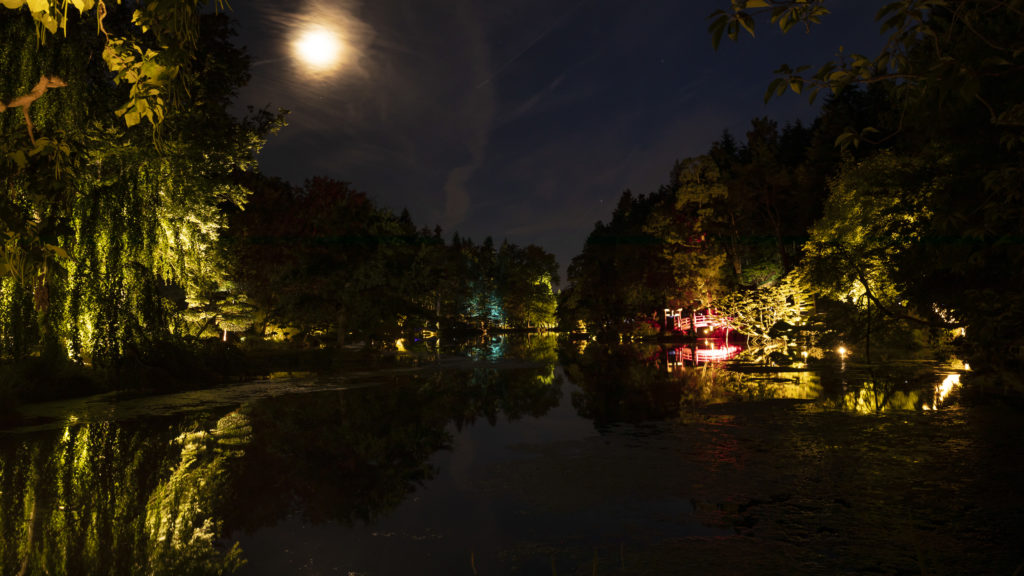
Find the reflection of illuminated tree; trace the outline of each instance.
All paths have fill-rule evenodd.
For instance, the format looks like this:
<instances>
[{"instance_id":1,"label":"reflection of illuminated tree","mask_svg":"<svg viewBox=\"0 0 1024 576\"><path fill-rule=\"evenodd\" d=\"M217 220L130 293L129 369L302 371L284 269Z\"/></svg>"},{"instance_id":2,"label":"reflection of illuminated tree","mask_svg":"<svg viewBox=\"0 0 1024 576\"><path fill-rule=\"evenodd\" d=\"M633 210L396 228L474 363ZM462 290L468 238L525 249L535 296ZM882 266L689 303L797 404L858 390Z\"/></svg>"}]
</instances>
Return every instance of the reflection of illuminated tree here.
<instances>
[{"instance_id":1,"label":"reflection of illuminated tree","mask_svg":"<svg viewBox=\"0 0 1024 576\"><path fill-rule=\"evenodd\" d=\"M581 389L572 395L573 406L582 417L594 420L597 426L619 421L637 421L673 417L678 414L684 387L681 377L670 375L660 370L656 365L642 362L643 354L631 347L590 345L579 354L566 350L562 362L569 379Z\"/></svg>"},{"instance_id":2,"label":"reflection of illuminated tree","mask_svg":"<svg viewBox=\"0 0 1024 576\"><path fill-rule=\"evenodd\" d=\"M557 350L558 344L557 337L552 334L528 334L521 337L504 337L507 344L504 357L548 364L552 369L557 360Z\"/></svg>"},{"instance_id":3,"label":"reflection of illuminated tree","mask_svg":"<svg viewBox=\"0 0 1024 576\"><path fill-rule=\"evenodd\" d=\"M814 400L822 396L822 389L819 376L815 373L808 371L796 371L794 372L756 373L751 374L729 373L733 376L727 379L724 384L731 396L746 401L761 401L779 399Z\"/></svg>"},{"instance_id":4,"label":"reflection of illuminated tree","mask_svg":"<svg viewBox=\"0 0 1024 576\"><path fill-rule=\"evenodd\" d=\"M220 538L227 530L272 524L296 510L313 520L359 521L372 519L400 504L418 485L434 475L430 457L451 443L450 426L465 427L482 417L492 421L542 415L558 404L561 393L553 362L539 360L503 368L481 361L476 369L409 376L407 380L372 387L262 401L223 417L212 428L190 421L174 427L108 423L69 426L60 433L27 437L0 449L0 574L222 574L241 565L241 550L224 547ZM542 358L551 354L546 339L524 345Z\"/></svg>"},{"instance_id":5,"label":"reflection of illuminated tree","mask_svg":"<svg viewBox=\"0 0 1024 576\"><path fill-rule=\"evenodd\" d=\"M493 423L503 416L511 420L527 415L541 416L558 403L561 391L554 377L553 364L542 363L536 366L500 370L490 365L473 370L412 377L407 381L342 391L281 398L252 405L246 410L253 424L253 443L242 460L242 470L232 491L235 498L227 525L247 529L273 524L296 510L312 521L369 522L399 505L407 496L436 473L429 460L433 454L452 445L448 424L461 428L482 417Z\"/></svg>"},{"instance_id":6,"label":"reflection of illuminated tree","mask_svg":"<svg viewBox=\"0 0 1024 576\"><path fill-rule=\"evenodd\" d=\"M151 573L172 575L189 574L220 574L232 572L242 565L241 551L237 544L224 554L218 545L222 523L216 515L218 505L228 490L226 469L230 461L242 455L249 440L251 430L247 418L234 411L218 421L216 428L209 432L203 430L181 434L175 441L182 446L180 460L168 479L161 483L151 494L146 509L146 525Z\"/></svg>"},{"instance_id":7,"label":"reflection of illuminated tree","mask_svg":"<svg viewBox=\"0 0 1024 576\"><path fill-rule=\"evenodd\" d=\"M828 399L826 406L846 411L861 413L879 413L893 411L914 411L922 407L922 399L918 391L907 387L905 382L892 380L882 377L872 377L860 385L846 391L839 396Z\"/></svg>"},{"instance_id":8,"label":"reflection of illuminated tree","mask_svg":"<svg viewBox=\"0 0 1024 576\"><path fill-rule=\"evenodd\" d=\"M234 498L227 521L231 527L252 528L272 524L297 509L312 521L338 520L347 522L373 519L380 511L394 508L416 485L434 475L427 459L436 451L449 445L450 439L445 430L448 415L437 410L434 403L420 395L420 402L413 401L406 386L382 385L368 388L281 398L251 406L246 410L253 424L253 445L242 460L239 478L232 491Z\"/></svg>"},{"instance_id":9,"label":"reflection of illuminated tree","mask_svg":"<svg viewBox=\"0 0 1024 576\"><path fill-rule=\"evenodd\" d=\"M222 420L213 432L192 434L192 440L170 443L173 432L149 429L131 432L110 423L66 427L59 436L34 436L13 447L0 447L0 563L9 574L220 574L238 566L239 552L223 553L217 546L216 506L220 484L209 480L223 477L223 464L232 456L225 447L237 445L244 437L229 431L239 419L230 416ZM152 523L151 512L160 510L162 521ZM160 482L169 467L174 469L170 479ZM159 539L169 535L172 524L176 535L165 540ZM192 482L203 488L186 488Z\"/></svg>"},{"instance_id":10,"label":"reflection of illuminated tree","mask_svg":"<svg viewBox=\"0 0 1024 576\"><path fill-rule=\"evenodd\" d=\"M2 451L2 494L0 550L4 567L17 566L20 571L10 573L38 574L131 573L132 559L141 556L144 544L129 525L137 518L140 489L130 478L141 477L144 467L158 466L164 455L154 451L132 456L138 439L106 425L67 427L60 436L37 438L14 449Z\"/></svg>"},{"instance_id":11,"label":"reflection of illuminated tree","mask_svg":"<svg viewBox=\"0 0 1024 576\"><path fill-rule=\"evenodd\" d=\"M863 374L854 374L844 379L842 387L830 393L826 392L823 403L826 407L847 411L862 413L880 413L894 411L915 411L931 409L935 404L940 403L949 394L956 376L937 374L938 366L924 363L904 366L875 367Z\"/></svg>"}]
</instances>

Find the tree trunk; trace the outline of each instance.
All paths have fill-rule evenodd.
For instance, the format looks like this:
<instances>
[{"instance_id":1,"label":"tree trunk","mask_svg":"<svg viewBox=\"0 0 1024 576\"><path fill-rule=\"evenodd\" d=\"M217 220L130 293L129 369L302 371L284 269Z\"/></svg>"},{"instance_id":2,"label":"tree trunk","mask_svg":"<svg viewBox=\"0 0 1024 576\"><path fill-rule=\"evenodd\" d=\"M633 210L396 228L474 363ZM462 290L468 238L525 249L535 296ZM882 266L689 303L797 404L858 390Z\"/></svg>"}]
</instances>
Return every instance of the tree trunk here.
<instances>
[{"instance_id":1,"label":"tree trunk","mask_svg":"<svg viewBox=\"0 0 1024 576\"><path fill-rule=\"evenodd\" d=\"M871 361L871 302L870 298L866 298L867 302L867 319L866 342L866 359L869 364Z\"/></svg>"},{"instance_id":2,"label":"tree trunk","mask_svg":"<svg viewBox=\"0 0 1024 576\"><path fill-rule=\"evenodd\" d=\"M732 254L732 265L737 278L742 278L742 260L739 251L739 233L736 225L735 214L730 211L731 236Z\"/></svg>"}]
</instances>

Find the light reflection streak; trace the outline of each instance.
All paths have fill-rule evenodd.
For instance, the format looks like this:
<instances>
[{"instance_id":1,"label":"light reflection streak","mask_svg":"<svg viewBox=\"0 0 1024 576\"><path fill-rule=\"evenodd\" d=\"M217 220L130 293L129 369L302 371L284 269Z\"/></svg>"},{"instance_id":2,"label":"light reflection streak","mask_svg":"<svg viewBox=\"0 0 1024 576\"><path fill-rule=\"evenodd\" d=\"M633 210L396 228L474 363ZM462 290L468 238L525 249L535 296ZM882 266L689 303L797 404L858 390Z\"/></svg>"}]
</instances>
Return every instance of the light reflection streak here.
<instances>
[{"instance_id":1,"label":"light reflection streak","mask_svg":"<svg viewBox=\"0 0 1024 576\"><path fill-rule=\"evenodd\" d=\"M730 345L717 347L713 343L706 347L678 347L667 351L667 365L669 370L682 369L686 363L701 364L712 362L722 362L736 357L742 350L741 346Z\"/></svg>"},{"instance_id":2,"label":"light reflection streak","mask_svg":"<svg viewBox=\"0 0 1024 576\"><path fill-rule=\"evenodd\" d=\"M933 399L931 405L925 404L923 407L924 410L933 410L937 409L943 405L953 391L961 385L961 375L958 373L952 373L945 376L944 380L936 386Z\"/></svg>"}]
</instances>

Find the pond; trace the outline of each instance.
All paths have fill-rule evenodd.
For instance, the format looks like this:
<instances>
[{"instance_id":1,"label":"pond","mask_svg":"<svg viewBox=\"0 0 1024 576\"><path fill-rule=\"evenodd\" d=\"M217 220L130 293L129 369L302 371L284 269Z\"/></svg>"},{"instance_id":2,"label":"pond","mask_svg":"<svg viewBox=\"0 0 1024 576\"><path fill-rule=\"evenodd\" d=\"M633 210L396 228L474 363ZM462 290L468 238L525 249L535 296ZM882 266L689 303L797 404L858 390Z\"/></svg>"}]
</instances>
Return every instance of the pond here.
<instances>
[{"instance_id":1,"label":"pond","mask_svg":"<svg viewBox=\"0 0 1024 576\"><path fill-rule=\"evenodd\" d=\"M1024 421L1020 410L996 404L962 407L957 399L960 372L947 365L917 362L872 366L833 362L800 369L770 370L686 362L675 348L559 342L552 337L497 338L437 351L409 344L404 363L391 368L333 375L286 375L228 388L119 401L106 397L24 407L29 426L0 432L0 576L38 574L578 574L1024 574Z\"/></svg>"}]
</instances>

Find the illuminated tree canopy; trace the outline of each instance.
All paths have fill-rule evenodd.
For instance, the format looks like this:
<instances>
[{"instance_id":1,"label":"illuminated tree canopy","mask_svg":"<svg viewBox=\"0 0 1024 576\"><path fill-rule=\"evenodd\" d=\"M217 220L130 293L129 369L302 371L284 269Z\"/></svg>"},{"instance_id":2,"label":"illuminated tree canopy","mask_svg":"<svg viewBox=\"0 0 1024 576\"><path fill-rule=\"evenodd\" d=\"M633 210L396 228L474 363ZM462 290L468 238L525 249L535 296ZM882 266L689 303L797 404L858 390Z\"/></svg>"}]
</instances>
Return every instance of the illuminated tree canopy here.
<instances>
[{"instance_id":1,"label":"illuminated tree canopy","mask_svg":"<svg viewBox=\"0 0 1024 576\"><path fill-rule=\"evenodd\" d=\"M4 243L0 269L0 351L15 358L38 353L108 365L128 356L144 354L164 338L188 335L190 327L180 314L226 280L215 249L226 220L222 205L243 205L248 192L229 178L233 171L253 169L255 153L278 120L265 112L239 120L226 111L236 90L247 81L247 58L230 44L230 28L223 14L200 14L197 3L181 3L175 15L146 12L159 9L156 2L135 13L107 12L102 4L74 7L97 10L101 28L65 3L55 16L56 3L41 12L30 2L20 9L0 11L0 70L4 70L0 98L10 104L24 94L39 94L40 78L47 79L47 90L30 102L32 133L26 130L25 116L8 111L0 115L0 147L4 195L0 203L0 238ZM173 57L187 63L188 105L143 104L149 100L185 97L170 84L145 88L147 80L159 76L156 60ZM105 57L111 49L114 29L142 60L128 64L113 77ZM46 18L59 16L59 33L55 36ZM137 124L135 114L150 120L150 129ZM165 46L160 57L147 51L149 46ZM185 23L165 33L155 26ZM137 64L147 73L138 75L129 70ZM156 142L152 127L159 125Z\"/></svg>"},{"instance_id":2,"label":"illuminated tree canopy","mask_svg":"<svg viewBox=\"0 0 1024 576\"><path fill-rule=\"evenodd\" d=\"M1020 342L1024 320L1024 245L1020 201L1024 170L1024 84L1024 15L1018 2L998 0L906 0L888 3L875 17L887 42L876 56L844 55L818 69L781 67L768 96L790 90L815 96L822 89L841 94L857 84L878 87L888 97L890 114L873 122L852 123L835 141L840 146L868 146L873 156L860 166L844 168L832 186L830 214L816 228L812 263L825 287L833 290L840 274L856 274L871 303L892 316L909 316L935 324L967 326L969 352L1006 386L1022 386L1019 356L999 354L993 351ZM810 2L742 0L713 15L712 34L738 39L741 29L753 34L758 13L765 14L785 31L794 24L812 25L827 14L828 0ZM835 247L841 236L860 248L843 253ZM903 200L885 209L891 197Z\"/></svg>"}]
</instances>

